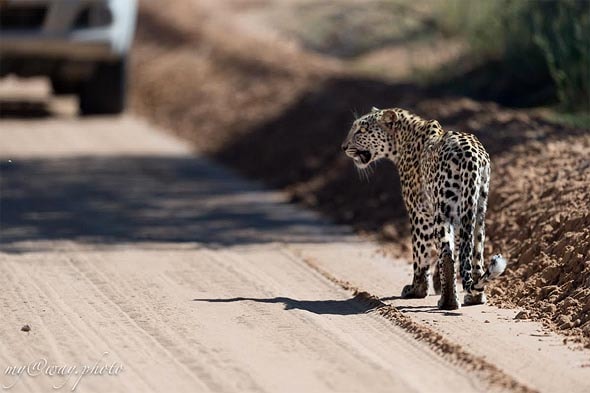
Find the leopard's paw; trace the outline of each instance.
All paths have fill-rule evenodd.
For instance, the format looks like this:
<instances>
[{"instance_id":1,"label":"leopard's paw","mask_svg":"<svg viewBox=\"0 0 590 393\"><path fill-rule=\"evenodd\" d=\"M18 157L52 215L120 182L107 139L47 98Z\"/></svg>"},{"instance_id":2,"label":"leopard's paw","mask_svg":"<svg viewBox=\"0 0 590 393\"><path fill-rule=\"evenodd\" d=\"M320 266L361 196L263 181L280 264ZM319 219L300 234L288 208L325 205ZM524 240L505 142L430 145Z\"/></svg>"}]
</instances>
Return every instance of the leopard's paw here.
<instances>
[{"instance_id":1,"label":"leopard's paw","mask_svg":"<svg viewBox=\"0 0 590 393\"><path fill-rule=\"evenodd\" d=\"M447 297L445 298L441 297L438 302L438 308L442 310L455 310L460 309L461 305L457 296L450 296L452 297Z\"/></svg>"},{"instance_id":2,"label":"leopard's paw","mask_svg":"<svg viewBox=\"0 0 590 393\"><path fill-rule=\"evenodd\" d=\"M480 292L482 293L473 294L467 293L464 297L464 304L465 306L474 305L480 305L485 304L487 300L486 296L484 292Z\"/></svg>"},{"instance_id":3,"label":"leopard's paw","mask_svg":"<svg viewBox=\"0 0 590 393\"><path fill-rule=\"evenodd\" d=\"M427 295L428 290L427 286L415 286L410 284L405 286L404 287L401 294L402 299L403 298L425 298Z\"/></svg>"}]
</instances>

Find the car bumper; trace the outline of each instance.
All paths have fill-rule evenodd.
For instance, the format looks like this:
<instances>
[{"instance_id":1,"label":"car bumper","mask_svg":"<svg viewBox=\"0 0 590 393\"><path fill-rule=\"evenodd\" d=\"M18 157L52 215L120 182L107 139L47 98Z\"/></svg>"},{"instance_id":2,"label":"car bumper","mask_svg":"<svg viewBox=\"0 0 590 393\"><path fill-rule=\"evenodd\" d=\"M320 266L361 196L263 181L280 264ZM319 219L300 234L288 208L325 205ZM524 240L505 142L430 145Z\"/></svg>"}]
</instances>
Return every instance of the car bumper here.
<instances>
[{"instance_id":1,"label":"car bumper","mask_svg":"<svg viewBox=\"0 0 590 393\"><path fill-rule=\"evenodd\" d=\"M76 60L108 60L123 57L128 51L132 41L137 9L136 0L30 0L26 2L14 0L0 0L0 4L5 13L0 31L0 56L7 58L40 58ZM108 20L98 24L91 16L83 17L90 14L90 10L101 10ZM36 7L37 19L33 14L33 6ZM14 17L8 15L13 12Z\"/></svg>"},{"instance_id":2,"label":"car bumper","mask_svg":"<svg viewBox=\"0 0 590 393\"><path fill-rule=\"evenodd\" d=\"M103 60L116 59L122 55L113 47L112 42L109 38L109 32L106 31L102 34L93 34L91 38L85 34L80 34L72 33L65 36L52 36L33 34L2 34L0 41L0 54L8 58L13 57L24 58L31 57L54 58L63 58L71 60Z\"/></svg>"}]
</instances>

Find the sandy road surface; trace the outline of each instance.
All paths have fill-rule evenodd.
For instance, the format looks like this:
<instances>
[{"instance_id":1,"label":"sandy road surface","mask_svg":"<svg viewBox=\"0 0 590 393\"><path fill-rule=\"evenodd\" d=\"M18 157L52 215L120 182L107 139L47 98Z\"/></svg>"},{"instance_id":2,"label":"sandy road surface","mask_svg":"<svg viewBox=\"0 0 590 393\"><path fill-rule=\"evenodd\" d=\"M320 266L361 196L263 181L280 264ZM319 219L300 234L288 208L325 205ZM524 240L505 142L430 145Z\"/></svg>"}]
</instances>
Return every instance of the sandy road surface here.
<instances>
[{"instance_id":1,"label":"sandy road surface","mask_svg":"<svg viewBox=\"0 0 590 393\"><path fill-rule=\"evenodd\" d=\"M8 391L48 391L54 385L71 390L80 376L6 375L6 368L46 359L47 365L76 366L78 372L97 363L123 365L118 375L84 376L76 387L81 392L185 391L400 392L549 391L581 392L590 390L590 359L588 352L568 350L556 336L548 335L536 324L512 321L513 312L481 307L461 310L460 315L444 315L434 310L435 297L416 302L389 300L408 279L408 264L380 257L375 246L352 235L347 229L329 225L312 213L285 203L281 194L265 191L193 154L187 146L133 117L78 119L69 113L68 103L48 103L41 97L33 106L5 105L11 113L0 122L1 197L0 300L0 385L12 386ZM400 315L375 311L366 294L354 296L350 286L338 284L343 279L405 312ZM398 319L409 316L416 327L403 326ZM30 325L30 332L20 331L24 324Z\"/></svg>"}]
</instances>

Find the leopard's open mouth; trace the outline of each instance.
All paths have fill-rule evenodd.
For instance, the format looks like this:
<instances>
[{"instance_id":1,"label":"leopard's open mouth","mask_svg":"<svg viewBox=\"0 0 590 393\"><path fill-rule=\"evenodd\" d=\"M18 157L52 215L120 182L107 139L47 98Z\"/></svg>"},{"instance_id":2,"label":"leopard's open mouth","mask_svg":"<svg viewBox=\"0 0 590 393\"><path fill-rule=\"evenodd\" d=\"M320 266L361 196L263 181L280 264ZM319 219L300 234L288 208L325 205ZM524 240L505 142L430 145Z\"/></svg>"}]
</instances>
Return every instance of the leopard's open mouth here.
<instances>
[{"instance_id":1,"label":"leopard's open mouth","mask_svg":"<svg viewBox=\"0 0 590 393\"><path fill-rule=\"evenodd\" d=\"M369 163L372 157L372 155L370 151L366 150L358 150L355 148L349 148L345 150L347 156L348 156L353 159L356 165L365 165Z\"/></svg>"},{"instance_id":2,"label":"leopard's open mouth","mask_svg":"<svg viewBox=\"0 0 590 393\"><path fill-rule=\"evenodd\" d=\"M362 164L366 164L370 161L372 156L370 151L358 151L357 154L358 159L359 159Z\"/></svg>"}]
</instances>

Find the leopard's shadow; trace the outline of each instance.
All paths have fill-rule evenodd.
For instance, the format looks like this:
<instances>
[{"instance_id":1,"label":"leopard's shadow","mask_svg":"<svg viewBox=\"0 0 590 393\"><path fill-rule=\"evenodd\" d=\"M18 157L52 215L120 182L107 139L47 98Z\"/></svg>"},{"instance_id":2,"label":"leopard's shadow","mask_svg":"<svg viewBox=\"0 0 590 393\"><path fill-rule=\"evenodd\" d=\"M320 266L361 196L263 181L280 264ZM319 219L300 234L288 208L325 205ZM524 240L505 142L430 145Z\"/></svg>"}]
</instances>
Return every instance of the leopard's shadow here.
<instances>
[{"instance_id":1,"label":"leopard's shadow","mask_svg":"<svg viewBox=\"0 0 590 393\"><path fill-rule=\"evenodd\" d=\"M221 303L246 302L251 302L269 304L283 304L285 310L291 310L295 309L304 310L315 314L326 315L353 315L366 313L376 308L361 298L358 294L351 298L343 300L300 300L287 297L262 298L242 297L211 299L213 298L196 298L192 300L196 302Z\"/></svg>"},{"instance_id":2,"label":"leopard's shadow","mask_svg":"<svg viewBox=\"0 0 590 393\"><path fill-rule=\"evenodd\" d=\"M463 315L459 312L453 312L445 310L442 310L435 306L431 305L414 305L394 304L394 307L403 313L430 313L441 314L445 316L460 316ZM399 296L391 295L393 296L383 297L379 299L384 302L390 301L407 300L400 296ZM429 296L434 296L433 294Z\"/></svg>"},{"instance_id":3,"label":"leopard's shadow","mask_svg":"<svg viewBox=\"0 0 590 393\"><path fill-rule=\"evenodd\" d=\"M262 298L244 297L222 298L196 298L192 300L196 302L219 303L250 302L269 304L283 304L285 310L291 310L295 309L302 310L321 315L353 315L366 313L376 309L378 305L367 302L365 296L358 294L351 298L343 300L300 300L287 297ZM432 313L438 313L447 316L460 316L460 313L441 310L436 307L430 306L426 306L394 305L398 310L404 313L409 312L417 313L421 312ZM403 299L397 295L390 297L386 297L379 299L382 301Z\"/></svg>"}]
</instances>

